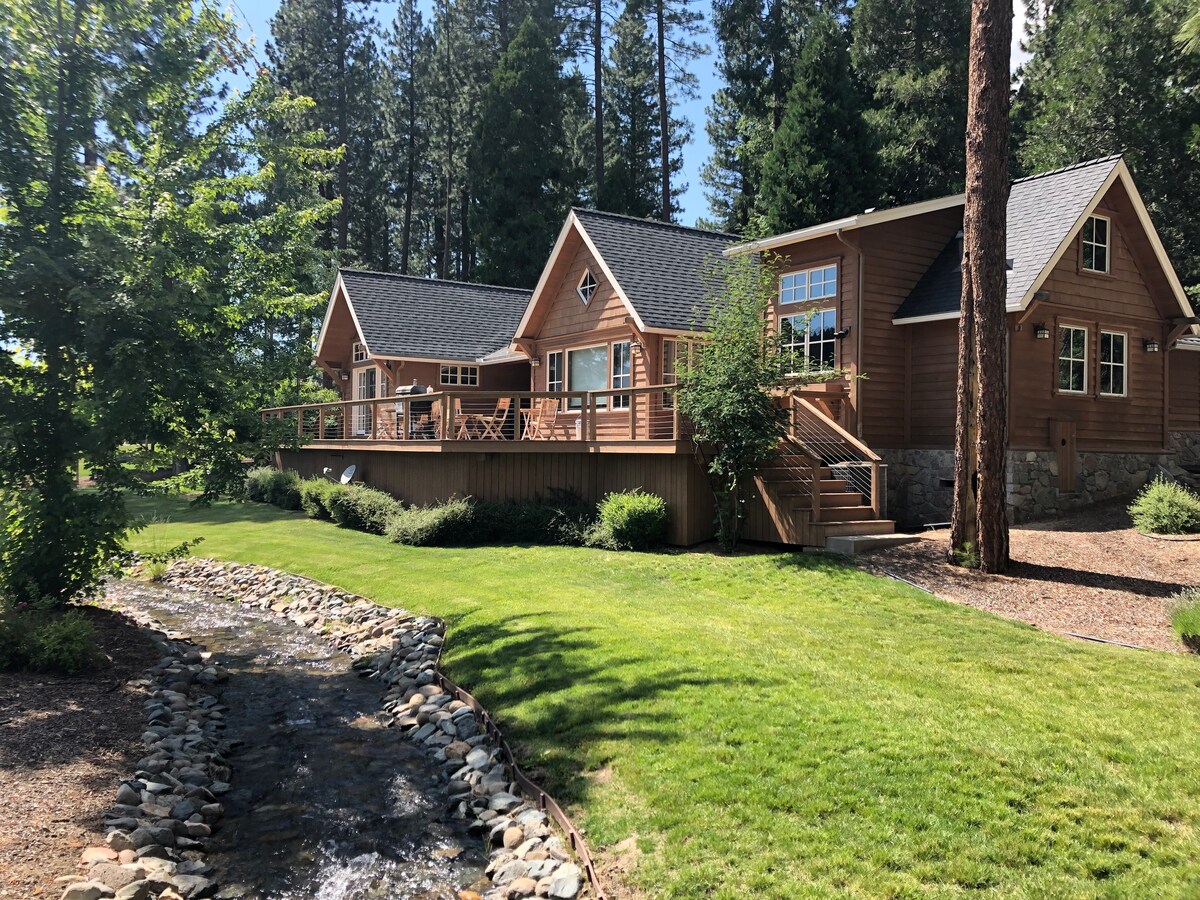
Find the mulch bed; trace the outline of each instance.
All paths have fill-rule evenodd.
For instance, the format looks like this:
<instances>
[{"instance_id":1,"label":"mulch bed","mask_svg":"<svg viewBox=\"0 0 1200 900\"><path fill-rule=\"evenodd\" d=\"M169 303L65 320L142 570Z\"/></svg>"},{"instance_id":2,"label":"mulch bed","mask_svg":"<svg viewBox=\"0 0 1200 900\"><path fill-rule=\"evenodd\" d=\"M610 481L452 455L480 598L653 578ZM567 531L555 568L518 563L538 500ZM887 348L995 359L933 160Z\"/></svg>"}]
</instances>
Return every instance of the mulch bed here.
<instances>
[{"instance_id":1,"label":"mulch bed","mask_svg":"<svg viewBox=\"0 0 1200 900\"><path fill-rule=\"evenodd\" d=\"M925 534L920 542L873 553L863 558L863 564L875 573L899 575L946 599L987 610L1057 633L1073 633L1160 650L1183 651L1169 623L1170 598L1184 586L1200 584L1200 542L1154 540L1133 530L1122 503L1099 506L1052 521L1014 527L1011 532L1012 569L1004 576L984 575L947 564L949 533L945 529Z\"/></svg>"},{"instance_id":2,"label":"mulch bed","mask_svg":"<svg viewBox=\"0 0 1200 900\"><path fill-rule=\"evenodd\" d=\"M0 795L5 807L0 835L0 898L58 897L63 890L54 877L76 872L81 849L103 843L101 812L112 804L119 782L130 774L142 750L140 736L145 727L144 693L126 685L159 658L151 641L130 619L111 611L87 606L85 613L95 628L98 645L112 662L84 676L58 676L28 673L0 673Z\"/></svg>"}]
</instances>

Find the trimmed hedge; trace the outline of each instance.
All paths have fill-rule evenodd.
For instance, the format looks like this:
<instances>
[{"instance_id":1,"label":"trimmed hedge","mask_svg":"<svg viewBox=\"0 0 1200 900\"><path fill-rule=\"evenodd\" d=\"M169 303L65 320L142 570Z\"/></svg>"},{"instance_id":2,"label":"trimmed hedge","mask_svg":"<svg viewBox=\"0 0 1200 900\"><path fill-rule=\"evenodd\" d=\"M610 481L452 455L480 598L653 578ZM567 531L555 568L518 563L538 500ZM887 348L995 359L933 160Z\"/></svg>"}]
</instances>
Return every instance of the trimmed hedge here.
<instances>
[{"instance_id":1,"label":"trimmed hedge","mask_svg":"<svg viewBox=\"0 0 1200 900\"><path fill-rule=\"evenodd\" d=\"M345 489L340 483L334 482L322 477L315 477L302 482L300 490L301 508L311 518L327 520L332 518L329 506L329 501L332 494L339 489Z\"/></svg>"},{"instance_id":2,"label":"trimmed hedge","mask_svg":"<svg viewBox=\"0 0 1200 900\"><path fill-rule=\"evenodd\" d=\"M1168 534L1189 534L1200 533L1200 497L1181 485L1161 477L1146 485L1128 509L1136 528L1143 533Z\"/></svg>"},{"instance_id":3,"label":"trimmed hedge","mask_svg":"<svg viewBox=\"0 0 1200 900\"><path fill-rule=\"evenodd\" d=\"M425 507L415 507L399 510L388 519L385 530L386 535L390 541L411 546L442 546L479 542L474 530L476 509L468 499L455 499L442 504Z\"/></svg>"},{"instance_id":4,"label":"trimmed hedge","mask_svg":"<svg viewBox=\"0 0 1200 900\"><path fill-rule=\"evenodd\" d=\"M575 494L560 491L552 501L475 501L470 498L456 499L440 504L404 509L389 521L386 534L394 542L414 546L471 546L497 542L523 544L582 545L594 514Z\"/></svg>"},{"instance_id":5,"label":"trimmed hedge","mask_svg":"<svg viewBox=\"0 0 1200 900\"><path fill-rule=\"evenodd\" d=\"M599 505L599 519L589 533L588 541L590 545L619 550L647 550L663 544L668 526L668 510L665 500L659 496L638 490L609 493Z\"/></svg>"},{"instance_id":6,"label":"trimmed hedge","mask_svg":"<svg viewBox=\"0 0 1200 900\"><path fill-rule=\"evenodd\" d=\"M403 505L388 493L364 485L352 484L331 491L324 502L332 519L340 526L370 533L383 534L390 518L403 511Z\"/></svg>"},{"instance_id":7,"label":"trimmed hedge","mask_svg":"<svg viewBox=\"0 0 1200 900\"><path fill-rule=\"evenodd\" d=\"M290 470L282 471L269 467L260 467L249 470L246 477L246 496L252 501L269 503L287 510L297 510L301 508L301 480L299 474Z\"/></svg>"}]
</instances>

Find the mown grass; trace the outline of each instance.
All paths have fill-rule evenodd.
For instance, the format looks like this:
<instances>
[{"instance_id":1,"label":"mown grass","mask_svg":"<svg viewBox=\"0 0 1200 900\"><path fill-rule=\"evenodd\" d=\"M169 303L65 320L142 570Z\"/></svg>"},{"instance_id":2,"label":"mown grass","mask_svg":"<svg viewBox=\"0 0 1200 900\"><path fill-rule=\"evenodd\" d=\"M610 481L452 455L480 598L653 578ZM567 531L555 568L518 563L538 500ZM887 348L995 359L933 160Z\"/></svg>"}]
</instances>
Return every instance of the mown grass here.
<instances>
[{"instance_id":1,"label":"mown grass","mask_svg":"<svg viewBox=\"0 0 1200 900\"><path fill-rule=\"evenodd\" d=\"M529 769L576 811L594 846L606 849L634 834L642 854L631 879L653 897L1195 897L1200 891L1200 668L1192 658L1072 643L978 611L952 605L822 556L773 553L731 558L695 553L647 555L564 548L414 549L258 505L223 504L194 511L181 502L161 501L141 512L166 518L134 537L134 546L205 536L199 554L286 568L392 604L444 616L450 623L447 670L498 714Z\"/></svg>"}]
</instances>

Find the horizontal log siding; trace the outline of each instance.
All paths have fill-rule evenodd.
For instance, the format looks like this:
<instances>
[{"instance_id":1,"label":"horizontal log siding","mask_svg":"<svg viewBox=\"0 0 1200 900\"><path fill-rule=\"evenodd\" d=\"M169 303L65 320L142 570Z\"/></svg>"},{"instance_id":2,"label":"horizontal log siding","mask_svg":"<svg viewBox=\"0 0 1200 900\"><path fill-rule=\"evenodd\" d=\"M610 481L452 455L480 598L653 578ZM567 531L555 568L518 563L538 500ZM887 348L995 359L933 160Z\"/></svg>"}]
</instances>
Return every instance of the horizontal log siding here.
<instances>
[{"instance_id":1,"label":"horizontal log siding","mask_svg":"<svg viewBox=\"0 0 1200 900\"><path fill-rule=\"evenodd\" d=\"M1170 413L1169 426L1171 431L1193 431L1200 430L1200 352L1177 350L1169 354L1169 374L1170 390L1169 403Z\"/></svg>"},{"instance_id":2,"label":"horizontal log siding","mask_svg":"<svg viewBox=\"0 0 1200 900\"><path fill-rule=\"evenodd\" d=\"M591 454L587 453L408 453L398 450L331 451L312 447L297 451L281 451L281 465L306 477L319 476L325 466L339 472L352 463L358 466L358 476L363 483L387 491L407 503L423 505L466 496L489 500L529 500L548 497L555 489L575 491L587 503L597 503L609 492L640 488L665 498L671 515L667 541L684 547L710 539L713 533L713 504L704 474L692 455Z\"/></svg>"},{"instance_id":3,"label":"horizontal log siding","mask_svg":"<svg viewBox=\"0 0 1200 900\"><path fill-rule=\"evenodd\" d=\"M901 327L908 331L911 344L909 352L911 371L910 386L905 399L908 433L902 447L921 448L953 448L956 422L956 408L958 321L950 320Z\"/></svg>"},{"instance_id":4,"label":"horizontal log siding","mask_svg":"<svg viewBox=\"0 0 1200 900\"><path fill-rule=\"evenodd\" d=\"M527 333L543 353L559 340L621 327L628 310L583 242L577 239L564 247L564 259L552 275L558 282L557 287L545 294ZM598 285L590 303L584 306L576 290L585 270L589 267Z\"/></svg>"},{"instance_id":5,"label":"horizontal log siding","mask_svg":"<svg viewBox=\"0 0 1200 900\"><path fill-rule=\"evenodd\" d=\"M954 378L955 368L945 369L945 353L939 351L932 366L924 366L920 375L908 366L908 360L919 361L917 346L906 347L908 329L930 329L930 323L902 326L892 325L892 317L937 256L961 227L961 207L883 224L858 233L865 257L862 335L864 357L860 368L865 378L859 385L859 401L863 440L869 445L892 448L926 444L918 437L934 418L940 423L946 412L928 405L945 399L939 385L922 385L922 379ZM910 388L920 393L922 398L913 409L923 409L921 422L906 420L907 399ZM938 326L929 337L915 333L912 339L925 345L950 333ZM953 398L951 394L949 415L953 418ZM956 342L956 332L949 339Z\"/></svg>"}]
</instances>

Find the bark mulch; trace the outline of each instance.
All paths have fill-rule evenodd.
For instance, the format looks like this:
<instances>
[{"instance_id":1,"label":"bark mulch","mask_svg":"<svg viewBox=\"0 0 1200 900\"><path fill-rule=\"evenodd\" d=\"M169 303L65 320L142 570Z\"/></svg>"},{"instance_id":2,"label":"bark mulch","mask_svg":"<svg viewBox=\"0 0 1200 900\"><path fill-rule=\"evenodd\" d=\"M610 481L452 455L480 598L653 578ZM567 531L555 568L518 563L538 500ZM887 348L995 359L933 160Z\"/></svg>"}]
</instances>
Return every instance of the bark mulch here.
<instances>
[{"instance_id":1,"label":"bark mulch","mask_svg":"<svg viewBox=\"0 0 1200 900\"><path fill-rule=\"evenodd\" d=\"M159 658L153 645L132 621L112 611L87 606L85 612L95 628L98 645L111 661L96 671L79 677L24 673L0 673L0 798L5 806L0 831L0 898L59 897L63 887L54 877L76 872L81 850L104 842L101 813L114 802L119 782L130 775L141 751L140 736L144 730L143 691L126 685Z\"/></svg>"},{"instance_id":2,"label":"bark mulch","mask_svg":"<svg viewBox=\"0 0 1200 900\"><path fill-rule=\"evenodd\" d=\"M931 591L942 598L986 610L1061 634L1071 633L1166 651L1182 651L1169 622L1170 597L1185 586L1200 584L1200 540L1159 540L1142 535L1132 528L1123 504L1106 504L1052 521L1014 527L1011 531L1012 567L1007 575L983 575L945 563L949 542L948 529L926 533L920 542L873 553L863 558L863 564L877 573L898 575Z\"/></svg>"}]
</instances>

